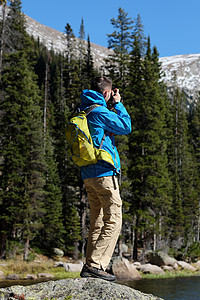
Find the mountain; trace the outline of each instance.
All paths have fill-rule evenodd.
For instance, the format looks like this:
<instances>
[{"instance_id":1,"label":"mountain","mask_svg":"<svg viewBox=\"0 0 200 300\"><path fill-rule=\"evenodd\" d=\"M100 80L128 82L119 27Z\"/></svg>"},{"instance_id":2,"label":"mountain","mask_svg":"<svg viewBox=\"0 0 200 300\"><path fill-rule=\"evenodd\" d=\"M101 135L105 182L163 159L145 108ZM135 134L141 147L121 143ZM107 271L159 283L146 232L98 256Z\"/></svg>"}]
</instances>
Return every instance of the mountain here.
<instances>
[{"instance_id":1,"label":"mountain","mask_svg":"<svg viewBox=\"0 0 200 300\"><path fill-rule=\"evenodd\" d=\"M164 74L163 79L166 83L169 88L173 88L174 84L173 82L174 74L176 74L176 80L178 87L182 88L187 96L188 102L192 102L196 100L198 96L200 89L200 54L190 54L186 55L180 55L165 57L161 57L160 60ZM58 31L47 26L41 24L35 20L30 17L25 15L26 20L27 24L27 32L37 40L45 44L48 49L53 48L55 52L59 53L62 52L62 53L66 51L66 43L64 37L64 33ZM100 70L104 64L104 61L113 51L110 49L91 43L91 49L95 66ZM74 51L78 53L78 38L76 38L77 42ZM2 6L0 6L0 19L2 15ZM88 44L85 40L85 46Z\"/></svg>"},{"instance_id":2,"label":"mountain","mask_svg":"<svg viewBox=\"0 0 200 300\"><path fill-rule=\"evenodd\" d=\"M39 39L41 43L45 44L45 45L49 50L53 48L55 52L60 53L62 53L66 51L66 43L64 35L64 33L58 31L47 26L41 24L36 21L30 17L29 16L25 16L27 24L27 31L29 35L34 37L37 41ZM105 64L104 59L113 51L109 49L92 43L91 44L91 49L93 56L95 67L100 68L101 68L101 66ZM73 50L78 53L78 43L79 39L77 37L76 40L76 48ZM87 43L88 42L84 41L86 47Z\"/></svg>"},{"instance_id":3,"label":"mountain","mask_svg":"<svg viewBox=\"0 0 200 300\"><path fill-rule=\"evenodd\" d=\"M196 101L199 97L200 87L200 54L190 54L186 55L179 55L159 58L162 65L162 69L165 74L163 78L166 84L169 88L173 88L173 79L176 75L176 82L178 87L182 88L184 92L187 97L189 103Z\"/></svg>"}]
</instances>

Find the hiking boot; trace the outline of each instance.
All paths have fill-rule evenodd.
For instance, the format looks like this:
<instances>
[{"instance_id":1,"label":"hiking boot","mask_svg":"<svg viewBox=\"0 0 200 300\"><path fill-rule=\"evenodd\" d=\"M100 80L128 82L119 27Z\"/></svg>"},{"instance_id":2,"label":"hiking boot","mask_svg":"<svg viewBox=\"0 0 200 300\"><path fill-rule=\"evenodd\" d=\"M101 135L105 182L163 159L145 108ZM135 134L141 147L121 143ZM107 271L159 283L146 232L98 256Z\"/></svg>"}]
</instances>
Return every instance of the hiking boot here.
<instances>
[{"instance_id":1,"label":"hiking boot","mask_svg":"<svg viewBox=\"0 0 200 300\"><path fill-rule=\"evenodd\" d=\"M112 282L116 281L116 277L113 275L106 272L101 269L100 269L93 267L89 266L86 264L85 264L82 269L81 274L80 272L80 276L85 278L86 277L91 277L103 279L109 281L114 281Z\"/></svg>"}]
</instances>

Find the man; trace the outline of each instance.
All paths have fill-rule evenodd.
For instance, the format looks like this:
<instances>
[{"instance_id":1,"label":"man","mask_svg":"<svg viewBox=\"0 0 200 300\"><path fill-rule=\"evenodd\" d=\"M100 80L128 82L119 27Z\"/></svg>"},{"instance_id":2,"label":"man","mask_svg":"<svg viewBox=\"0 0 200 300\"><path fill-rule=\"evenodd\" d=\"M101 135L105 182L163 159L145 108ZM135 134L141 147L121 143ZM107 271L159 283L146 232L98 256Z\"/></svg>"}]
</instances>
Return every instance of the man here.
<instances>
[{"instance_id":1,"label":"man","mask_svg":"<svg viewBox=\"0 0 200 300\"><path fill-rule=\"evenodd\" d=\"M99 104L96 108L90 112L87 118L90 132L93 141L94 147L98 148L102 142L102 149L109 153L112 158L113 164L101 159L95 164L87 166L81 168L81 173L86 189L90 206L90 226L86 254L86 262L81 272L81 277L95 277L111 281L115 281L115 276L110 274L105 271L110 261L118 238L121 230L122 218L122 203L119 192L118 177L120 173L120 161L114 140L114 134L120 135L129 134L131 130L131 119L121 101L121 97L117 88L114 94L112 90L112 81L108 78L104 76L95 78L91 90L84 90L81 95L81 104L80 109L84 110L94 104ZM113 107L114 111L107 110L107 102L112 96ZM105 132L105 140L102 139Z\"/></svg>"}]
</instances>

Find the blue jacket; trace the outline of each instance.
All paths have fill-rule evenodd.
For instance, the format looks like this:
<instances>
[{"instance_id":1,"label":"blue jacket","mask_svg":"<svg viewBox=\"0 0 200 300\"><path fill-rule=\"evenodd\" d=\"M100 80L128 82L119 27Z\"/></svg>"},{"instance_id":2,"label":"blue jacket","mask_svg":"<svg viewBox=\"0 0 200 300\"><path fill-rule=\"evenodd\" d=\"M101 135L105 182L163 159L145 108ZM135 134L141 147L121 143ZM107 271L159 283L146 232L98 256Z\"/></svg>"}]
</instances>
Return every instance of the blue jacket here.
<instances>
[{"instance_id":1,"label":"blue jacket","mask_svg":"<svg viewBox=\"0 0 200 300\"><path fill-rule=\"evenodd\" d=\"M115 145L114 134L119 135L129 134L131 131L131 119L125 108L121 102L117 102L114 107L116 112L110 111L107 108L106 102L102 94L95 91L86 89L82 92L81 96L81 100L80 111L84 110L94 104L100 105L93 110L87 117L89 130L93 141L94 147L99 148L102 138L105 132L106 136L102 148L111 154L113 160L115 165L115 168L110 164L103 160L99 161L95 164L87 166L81 167L81 174L83 179L116 175L118 173L120 173L120 168L121 168L119 155Z\"/></svg>"}]
</instances>

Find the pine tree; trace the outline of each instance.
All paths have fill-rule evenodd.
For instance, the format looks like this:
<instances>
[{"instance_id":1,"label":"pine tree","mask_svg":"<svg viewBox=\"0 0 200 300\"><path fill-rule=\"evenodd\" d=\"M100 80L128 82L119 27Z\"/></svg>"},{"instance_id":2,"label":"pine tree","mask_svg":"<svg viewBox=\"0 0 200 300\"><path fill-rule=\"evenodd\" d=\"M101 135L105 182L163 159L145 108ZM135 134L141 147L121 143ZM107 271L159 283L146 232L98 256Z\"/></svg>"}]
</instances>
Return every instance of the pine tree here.
<instances>
[{"instance_id":1,"label":"pine tree","mask_svg":"<svg viewBox=\"0 0 200 300\"><path fill-rule=\"evenodd\" d=\"M25 244L25 253L28 246L29 242L34 236L41 221L42 214L43 188L45 182L43 172L45 165L43 153L43 142L41 116L41 111L39 105L40 98L39 91L35 82L35 76L29 62L31 50L30 40L25 30L24 20L21 11L21 0L16 0L11 3L10 12L7 21L11 30L9 38L10 40L10 49L12 49L12 53L8 53L4 61L5 65L2 75L2 90L3 98L0 109L3 113L1 132L3 137L2 144L3 153L2 176L2 195L0 224L4 226L0 230L6 236L12 238L19 235Z\"/></svg>"},{"instance_id":2,"label":"pine tree","mask_svg":"<svg viewBox=\"0 0 200 300\"><path fill-rule=\"evenodd\" d=\"M111 20L114 30L112 34L108 34L108 47L113 50L113 54L109 56L108 60L106 62L106 67L109 73L107 74L112 78L113 84L113 89L118 87L122 100L127 108L126 87L128 83L128 67L130 58L129 56L129 52L132 40L131 31L133 27L132 25L133 21L129 18L127 13L121 8L119 8L118 13L117 19L113 18ZM128 154L128 135L122 136L116 136L115 139L116 145L120 156L121 164L121 185L120 190L123 201L123 219L124 223L129 221L129 217L127 214L128 207L129 207L127 199L128 199L130 195L129 186L130 184L127 176L127 172L129 163L127 158ZM122 229L122 238L125 238L127 235L127 229L124 230L125 226Z\"/></svg>"},{"instance_id":3,"label":"pine tree","mask_svg":"<svg viewBox=\"0 0 200 300\"><path fill-rule=\"evenodd\" d=\"M110 74L114 81L114 85L118 87L120 90L123 99L125 90L127 83L128 66L129 58L129 51L131 46L132 40L131 31L133 27L133 21L129 18L127 13L121 8L119 8L118 13L118 19L112 18L111 23L115 30L112 34L108 34L108 48L114 49L114 54L109 57L107 69L109 70Z\"/></svg>"},{"instance_id":4,"label":"pine tree","mask_svg":"<svg viewBox=\"0 0 200 300\"><path fill-rule=\"evenodd\" d=\"M195 105L191 115L189 130L190 130L190 143L193 147L194 151L194 157L196 162L196 166L195 170L196 170L194 182L194 189L193 189L196 193L196 197L194 202L193 203L193 207L195 207L195 213L191 214L190 214L193 219L192 229L194 230L194 241L199 243L200 241L200 179L199 175L200 171L200 107L199 100Z\"/></svg>"},{"instance_id":5,"label":"pine tree","mask_svg":"<svg viewBox=\"0 0 200 300\"><path fill-rule=\"evenodd\" d=\"M74 49L76 44L75 39L75 37L72 29L69 23L67 23L65 27L65 40L67 48L66 52L66 56L65 59L61 60L61 82L62 86L64 84L65 86L65 88L69 93L72 82L73 64L75 58L74 55Z\"/></svg>"},{"instance_id":6,"label":"pine tree","mask_svg":"<svg viewBox=\"0 0 200 300\"><path fill-rule=\"evenodd\" d=\"M66 55L67 53L68 62L70 65L71 57L73 57L73 52L75 44L75 36L71 27L69 23L67 23L65 27L65 36L67 48Z\"/></svg>"},{"instance_id":7,"label":"pine tree","mask_svg":"<svg viewBox=\"0 0 200 300\"><path fill-rule=\"evenodd\" d=\"M173 186L173 207L171 217L171 239L173 247L177 249L181 246L186 246L186 249L194 238L193 227L196 222L196 212L198 209L198 201L197 190L195 190L196 180L196 164L191 146L189 144L189 136L186 103L184 95L176 86L173 93L171 112L172 112L172 118L171 127L172 135L170 143L168 146L169 170L171 174Z\"/></svg>"},{"instance_id":8,"label":"pine tree","mask_svg":"<svg viewBox=\"0 0 200 300\"><path fill-rule=\"evenodd\" d=\"M140 54L143 58L145 55L145 51L147 44L147 40L144 34L144 27L142 23L141 16L138 14L137 18L134 21L135 26L134 24L133 37L134 41L137 41L139 49Z\"/></svg>"},{"instance_id":9,"label":"pine tree","mask_svg":"<svg viewBox=\"0 0 200 300\"><path fill-rule=\"evenodd\" d=\"M84 22L82 17L80 28L79 35L79 73L80 71L79 76L81 83L81 89L85 88L84 87L84 80L81 78L84 76L84 72L83 68L84 64L85 48L85 35Z\"/></svg>"},{"instance_id":10,"label":"pine tree","mask_svg":"<svg viewBox=\"0 0 200 300\"><path fill-rule=\"evenodd\" d=\"M135 164L140 164L136 157L134 158L135 153L140 153L141 155L141 150L139 146L141 142L140 129L143 128L143 113L140 109L140 105L143 94L144 86L143 73L144 75L144 67L143 63L142 54L144 51L144 42L139 39L140 36L143 36L143 26L135 26L134 31L135 32L132 47L130 54L129 75L129 83L126 94L127 95L126 104L130 115L132 120L132 132L129 136L129 153L128 157L130 162L136 159ZM137 250L138 246L140 229L139 226L139 213L141 210L140 206L140 202L137 196L139 190L134 188L134 178L139 181L141 177L139 172L135 167L132 173L131 163L129 166L128 175L132 183L130 183L131 186L129 198L129 203L128 207L130 210L129 214L131 215L129 225L131 229L131 242L134 246L133 251L133 258L137 258Z\"/></svg>"},{"instance_id":11,"label":"pine tree","mask_svg":"<svg viewBox=\"0 0 200 300\"><path fill-rule=\"evenodd\" d=\"M77 260L78 258L78 244L81 239L80 230L81 232L80 220L75 205L72 205L70 208L69 212L68 217L66 220L66 225L65 223L66 231L66 235L67 243L66 250L68 254L72 254L74 259Z\"/></svg>"},{"instance_id":12,"label":"pine tree","mask_svg":"<svg viewBox=\"0 0 200 300\"><path fill-rule=\"evenodd\" d=\"M170 182L167 170L166 143L165 141L166 125L165 115L166 115L164 100L162 96L162 91L159 84L160 74L159 65L154 63L159 59L156 59L156 50L152 56L150 45L150 39L148 39L146 54L142 60L143 48L141 42L138 38L139 34L136 34L134 40L131 64L131 79L130 88L132 91L132 99L130 110L134 114L133 121L133 130L130 139L130 157L131 163L129 172L132 185L133 205L132 203L133 214L135 214L135 236L133 257L137 258L137 246L141 233L143 236L143 248L150 248L149 242L153 242L154 246L154 250L158 247L157 242L161 242L162 237L166 232L163 227L166 223L165 216L167 209L170 205L169 197L170 193Z\"/></svg>"},{"instance_id":13,"label":"pine tree","mask_svg":"<svg viewBox=\"0 0 200 300\"><path fill-rule=\"evenodd\" d=\"M64 230L63 236L64 246L65 251L68 252L70 246L71 240L71 236L69 239L69 234L68 229L70 216L72 207L77 210L79 199L79 174L70 159L67 155L67 151L65 133L65 129L68 119L68 117L71 113L67 104L70 105L70 98L65 99L65 95L69 95L68 89L73 85L73 77L70 78L70 87L66 88L64 84L66 78L62 75L62 71L63 57L56 57L52 59L51 68L51 76L52 80L51 85L51 99L54 109L54 119L52 131L52 134L54 142L54 152L56 160L59 177L60 186L62 193L62 215ZM80 236L80 218L78 224L78 218L76 223L76 225L73 229L75 234L73 236ZM77 246L79 239L75 243L75 239L73 243ZM75 252L77 252L77 248L73 248ZM78 216L78 211L75 215ZM71 56L71 63L73 61ZM74 73L72 72L70 76Z\"/></svg>"},{"instance_id":14,"label":"pine tree","mask_svg":"<svg viewBox=\"0 0 200 300\"><path fill-rule=\"evenodd\" d=\"M84 83L84 89L88 88L89 89L91 88L91 84L92 80L95 76L95 73L93 59L92 55L91 50L90 38L88 34L87 49L85 55L85 59L83 71L84 76L84 80L83 85Z\"/></svg>"},{"instance_id":15,"label":"pine tree","mask_svg":"<svg viewBox=\"0 0 200 300\"><path fill-rule=\"evenodd\" d=\"M3 55L5 40L5 28L6 12L5 14L6 8L6 2L2 0L2 20L0 26L0 79L1 81L1 76L3 65L2 67Z\"/></svg>"},{"instance_id":16,"label":"pine tree","mask_svg":"<svg viewBox=\"0 0 200 300\"><path fill-rule=\"evenodd\" d=\"M42 220L42 226L40 227L39 236L36 237L36 242L38 246L43 248L47 253L52 254L53 247L63 247L64 243L63 237L64 237L63 215L62 212L62 196L59 179L57 167L57 163L55 161L54 155L54 151L49 133L47 133L46 140L46 148L45 152L46 168L45 174L46 182L44 188L45 194L44 205L43 209L44 213Z\"/></svg>"},{"instance_id":17,"label":"pine tree","mask_svg":"<svg viewBox=\"0 0 200 300\"><path fill-rule=\"evenodd\" d=\"M63 92L66 99L66 104L69 110L69 115L70 115L80 101L80 94L82 90L82 78L81 71L83 60L82 62L83 57L83 53L84 51L82 49L84 42L83 40L80 40L81 45L79 45L80 47L80 55L79 59L76 58L74 54L74 49L76 44L75 39L75 37L72 29L70 25L67 23L65 30L66 41L67 49L65 58L62 59L59 64L60 66L61 81L60 82L63 88ZM83 24L81 28L82 35L84 38L84 26Z\"/></svg>"}]
</instances>

